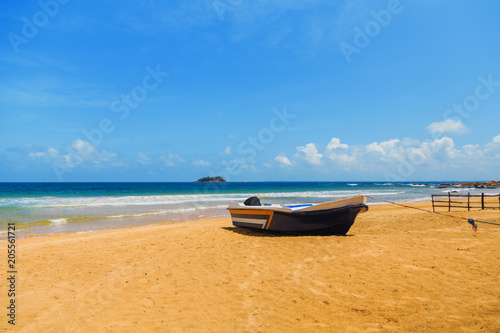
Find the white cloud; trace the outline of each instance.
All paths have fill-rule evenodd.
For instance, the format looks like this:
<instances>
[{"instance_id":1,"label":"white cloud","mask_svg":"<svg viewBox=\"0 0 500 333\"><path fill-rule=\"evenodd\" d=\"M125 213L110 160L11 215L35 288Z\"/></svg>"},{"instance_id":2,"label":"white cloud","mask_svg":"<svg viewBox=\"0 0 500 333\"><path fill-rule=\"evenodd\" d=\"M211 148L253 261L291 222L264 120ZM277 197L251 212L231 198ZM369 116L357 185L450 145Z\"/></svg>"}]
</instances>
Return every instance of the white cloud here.
<instances>
[{"instance_id":1,"label":"white cloud","mask_svg":"<svg viewBox=\"0 0 500 333\"><path fill-rule=\"evenodd\" d=\"M427 153L429 155L440 160L442 160L455 157L457 155L457 151L454 149L455 145L454 141L448 137L442 137L444 138L437 139L431 142L423 142L422 147Z\"/></svg>"},{"instance_id":2,"label":"white cloud","mask_svg":"<svg viewBox=\"0 0 500 333\"><path fill-rule=\"evenodd\" d=\"M210 161L200 160L195 160L191 163L193 163L193 165L198 166L210 166L211 164L211 162Z\"/></svg>"},{"instance_id":3,"label":"white cloud","mask_svg":"<svg viewBox=\"0 0 500 333\"><path fill-rule=\"evenodd\" d=\"M492 142L496 143L500 143L500 135L495 136L492 140Z\"/></svg>"},{"instance_id":4,"label":"white cloud","mask_svg":"<svg viewBox=\"0 0 500 333\"><path fill-rule=\"evenodd\" d=\"M374 142L366 146L366 152L371 153L369 152L373 152L380 153L384 157L390 159L396 159L394 160L400 159L404 149L399 146L400 139L390 139L392 140L385 141L378 143L379 142Z\"/></svg>"},{"instance_id":5,"label":"white cloud","mask_svg":"<svg viewBox=\"0 0 500 333\"><path fill-rule=\"evenodd\" d=\"M169 167L171 167L179 165L181 163L185 162L185 160L180 156L176 154L169 153L167 156L163 156L159 158L162 160L163 160L165 165Z\"/></svg>"},{"instance_id":6,"label":"white cloud","mask_svg":"<svg viewBox=\"0 0 500 333\"><path fill-rule=\"evenodd\" d=\"M48 154L44 152L33 152L28 155L33 159L36 159L45 157Z\"/></svg>"},{"instance_id":7,"label":"white cloud","mask_svg":"<svg viewBox=\"0 0 500 333\"><path fill-rule=\"evenodd\" d=\"M474 159L479 160L484 158L484 152L481 150L480 145L476 144L475 145L469 144L471 145L466 145L462 147L462 152L461 150L460 155L464 158L470 159L472 160Z\"/></svg>"},{"instance_id":8,"label":"white cloud","mask_svg":"<svg viewBox=\"0 0 500 333\"><path fill-rule=\"evenodd\" d=\"M151 160L149 156L148 156L144 153L139 152L137 153L138 157L137 161L142 164L150 164L151 162Z\"/></svg>"},{"instance_id":9,"label":"white cloud","mask_svg":"<svg viewBox=\"0 0 500 333\"><path fill-rule=\"evenodd\" d=\"M327 148L328 150L335 149L339 149L337 148L344 149L348 149L349 146L346 144L342 144L338 138L332 138L330 142L328 143Z\"/></svg>"},{"instance_id":10,"label":"white cloud","mask_svg":"<svg viewBox=\"0 0 500 333\"><path fill-rule=\"evenodd\" d=\"M87 155L92 153L96 151L96 149L94 145L90 144L90 142L85 141L79 138L72 143L71 147L77 151L80 155Z\"/></svg>"},{"instance_id":11,"label":"white cloud","mask_svg":"<svg viewBox=\"0 0 500 333\"><path fill-rule=\"evenodd\" d=\"M232 150L232 147L230 146L228 146L224 151L225 154L227 155L231 154Z\"/></svg>"},{"instance_id":12,"label":"white cloud","mask_svg":"<svg viewBox=\"0 0 500 333\"><path fill-rule=\"evenodd\" d=\"M347 144L341 143L340 139L336 138L332 138L328 144L325 150L324 154L326 157L342 167L346 168L355 162L357 158L354 154L348 154L347 150L350 148Z\"/></svg>"},{"instance_id":13,"label":"white cloud","mask_svg":"<svg viewBox=\"0 0 500 333\"><path fill-rule=\"evenodd\" d=\"M301 146L297 147L297 151L299 152L294 155L295 157L305 159L309 164L314 165L320 165L323 155L319 153L314 143L309 143L305 145L307 146Z\"/></svg>"},{"instance_id":14,"label":"white cloud","mask_svg":"<svg viewBox=\"0 0 500 333\"><path fill-rule=\"evenodd\" d=\"M400 141L401 145L407 147L412 147L417 146L421 143L420 142L419 140L414 138L410 138L406 137L407 138L404 138Z\"/></svg>"},{"instance_id":15,"label":"white cloud","mask_svg":"<svg viewBox=\"0 0 500 333\"><path fill-rule=\"evenodd\" d=\"M447 119L443 121L431 123L427 128L428 131L433 134L442 134L447 133L460 134L464 134L468 133L468 131L467 127L463 124L461 120L457 120Z\"/></svg>"},{"instance_id":16,"label":"white cloud","mask_svg":"<svg viewBox=\"0 0 500 333\"><path fill-rule=\"evenodd\" d=\"M279 155L275 157L275 160L279 162L282 166L290 166L292 165L292 161L291 163L290 159L283 155Z\"/></svg>"},{"instance_id":17,"label":"white cloud","mask_svg":"<svg viewBox=\"0 0 500 333\"><path fill-rule=\"evenodd\" d=\"M58 150L54 148L50 147L52 148L49 148L47 152L49 156L54 157L58 156L59 154Z\"/></svg>"},{"instance_id":18,"label":"white cloud","mask_svg":"<svg viewBox=\"0 0 500 333\"><path fill-rule=\"evenodd\" d=\"M230 160L229 162L223 163L228 168L234 170L238 170L233 173L238 175L240 171L241 173L241 170L247 170L245 169L255 170L255 166L247 163L248 162L245 158L241 157L243 158ZM254 160L249 162L254 163Z\"/></svg>"},{"instance_id":19,"label":"white cloud","mask_svg":"<svg viewBox=\"0 0 500 333\"><path fill-rule=\"evenodd\" d=\"M113 161L117 157L116 153L100 150L90 143L81 139L77 139L71 143L71 149L67 151L67 154L62 154L55 148L51 147L45 152L33 152L28 155L33 159L37 159L49 163L58 162L70 168L76 167L86 162L91 162L96 166L103 162L110 162L111 165L118 166L117 161ZM118 164L124 166L123 161Z\"/></svg>"},{"instance_id":20,"label":"white cloud","mask_svg":"<svg viewBox=\"0 0 500 333\"><path fill-rule=\"evenodd\" d=\"M356 155L350 155L345 153L341 154L336 153L332 152L327 153L329 154L325 153L328 158L333 161L337 164L345 168L346 168L356 163L357 159Z\"/></svg>"},{"instance_id":21,"label":"white cloud","mask_svg":"<svg viewBox=\"0 0 500 333\"><path fill-rule=\"evenodd\" d=\"M319 154L316 143L309 143L304 146L296 147L297 151L290 160L284 152L274 158L281 165L300 169L300 164L295 162L302 160L312 165L323 165L323 172L337 172L339 168L349 172L374 172L383 175L388 172L399 173L402 165L409 170L416 170L420 173L430 170L445 170L449 168L459 168L485 170L500 164L500 145L490 142L483 145L471 144L457 147L452 138L446 136L435 140L423 142L413 139L393 139L385 141L351 146L346 144L335 138L328 144L323 154Z\"/></svg>"},{"instance_id":22,"label":"white cloud","mask_svg":"<svg viewBox=\"0 0 500 333\"><path fill-rule=\"evenodd\" d=\"M97 160L98 162L105 161L110 161L116 157L118 155L115 153L110 152L103 150L99 152L97 156L98 157ZM120 162L120 166L124 166L123 162Z\"/></svg>"}]
</instances>

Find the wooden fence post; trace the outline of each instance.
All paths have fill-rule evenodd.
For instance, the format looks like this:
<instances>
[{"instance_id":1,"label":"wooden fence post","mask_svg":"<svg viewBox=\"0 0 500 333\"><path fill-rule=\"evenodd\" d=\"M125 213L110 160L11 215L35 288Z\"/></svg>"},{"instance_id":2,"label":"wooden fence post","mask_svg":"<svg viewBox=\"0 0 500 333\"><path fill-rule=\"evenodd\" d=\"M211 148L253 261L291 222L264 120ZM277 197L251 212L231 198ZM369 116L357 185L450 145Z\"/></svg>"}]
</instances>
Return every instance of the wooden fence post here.
<instances>
[{"instance_id":1,"label":"wooden fence post","mask_svg":"<svg viewBox=\"0 0 500 333\"><path fill-rule=\"evenodd\" d=\"M470 192L468 192L468 211L470 211Z\"/></svg>"},{"instance_id":2,"label":"wooden fence post","mask_svg":"<svg viewBox=\"0 0 500 333\"><path fill-rule=\"evenodd\" d=\"M451 192L448 192L449 202L449 211L451 211Z\"/></svg>"},{"instance_id":3,"label":"wooden fence post","mask_svg":"<svg viewBox=\"0 0 500 333\"><path fill-rule=\"evenodd\" d=\"M481 198L482 211L483 209L484 211L484 193L483 191Z\"/></svg>"},{"instance_id":4,"label":"wooden fence post","mask_svg":"<svg viewBox=\"0 0 500 333\"><path fill-rule=\"evenodd\" d=\"M434 199L434 195L431 195L432 199L432 202L433 212L435 212L435 206ZM499 195L499 208L500 206L500 193Z\"/></svg>"}]
</instances>

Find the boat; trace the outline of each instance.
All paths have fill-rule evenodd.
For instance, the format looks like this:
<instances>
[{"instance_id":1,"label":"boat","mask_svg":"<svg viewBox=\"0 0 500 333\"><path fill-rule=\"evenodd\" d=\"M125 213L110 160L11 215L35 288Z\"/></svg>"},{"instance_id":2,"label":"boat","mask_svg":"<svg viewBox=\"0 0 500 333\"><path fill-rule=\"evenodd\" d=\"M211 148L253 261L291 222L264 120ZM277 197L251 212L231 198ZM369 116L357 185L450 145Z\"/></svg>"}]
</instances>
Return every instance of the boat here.
<instances>
[{"instance_id":1,"label":"boat","mask_svg":"<svg viewBox=\"0 0 500 333\"><path fill-rule=\"evenodd\" d=\"M346 235L358 214L368 210L366 203L366 197L362 195L355 196L328 202L290 205L266 204L262 205L259 198L254 196L247 199L244 203L230 202L228 207L232 220L233 225L240 227L252 228L288 232L322 232L341 235Z\"/></svg>"}]
</instances>

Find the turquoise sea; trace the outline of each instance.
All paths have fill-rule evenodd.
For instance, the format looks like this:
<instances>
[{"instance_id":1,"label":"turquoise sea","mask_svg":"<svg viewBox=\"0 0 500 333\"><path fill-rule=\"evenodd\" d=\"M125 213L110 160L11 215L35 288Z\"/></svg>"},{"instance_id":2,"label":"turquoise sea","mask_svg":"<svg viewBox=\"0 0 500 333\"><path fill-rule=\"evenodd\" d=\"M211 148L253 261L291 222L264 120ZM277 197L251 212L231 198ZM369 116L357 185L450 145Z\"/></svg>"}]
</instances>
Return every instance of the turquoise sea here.
<instances>
[{"instance_id":1,"label":"turquoise sea","mask_svg":"<svg viewBox=\"0 0 500 333\"><path fill-rule=\"evenodd\" d=\"M276 182L178 183L0 183L0 233L6 233L8 223L14 222L21 236L73 232L84 232L166 222L172 223L217 217L230 216L226 209L229 201L243 201L249 196L258 195L264 203L280 203L288 204L321 202L358 194L362 194L397 202L411 202L431 200L431 194L442 194L451 191L478 193L484 192L498 194L499 190L438 188L439 182L413 183L357 182ZM369 199L368 204L377 204Z\"/></svg>"}]
</instances>

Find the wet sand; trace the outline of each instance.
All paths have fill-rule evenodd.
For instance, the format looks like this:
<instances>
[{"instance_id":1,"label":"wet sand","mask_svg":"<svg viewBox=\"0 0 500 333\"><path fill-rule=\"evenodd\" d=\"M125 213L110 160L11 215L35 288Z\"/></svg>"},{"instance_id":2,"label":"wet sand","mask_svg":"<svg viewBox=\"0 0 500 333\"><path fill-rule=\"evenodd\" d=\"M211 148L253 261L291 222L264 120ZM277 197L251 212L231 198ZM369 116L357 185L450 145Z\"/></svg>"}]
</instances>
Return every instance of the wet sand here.
<instances>
[{"instance_id":1,"label":"wet sand","mask_svg":"<svg viewBox=\"0 0 500 333\"><path fill-rule=\"evenodd\" d=\"M17 240L16 321L15 331L36 332L360 332L397 331L442 332L500 332L500 226L480 224L476 234L467 222L391 205L372 205L367 213L360 214L347 236L299 236L255 231L233 227L229 218L150 226L82 234L63 234ZM500 223L500 212L496 210L451 212L459 216ZM7 288L3 283L0 299L5 314L1 316L0 331L13 329L7 322ZM1 277L6 282L6 241L2 252L4 266ZM427 202L412 205L428 209L432 205Z\"/></svg>"}]
</instances>

